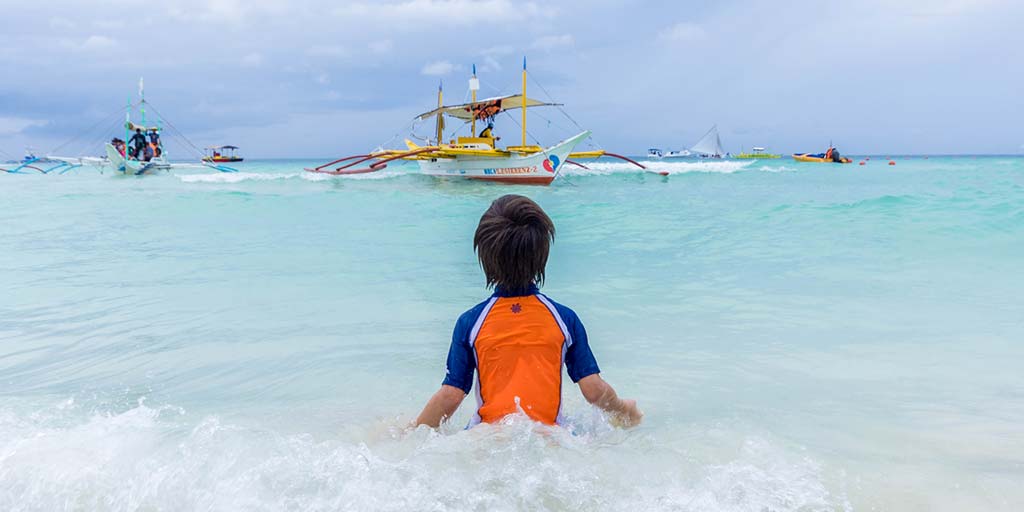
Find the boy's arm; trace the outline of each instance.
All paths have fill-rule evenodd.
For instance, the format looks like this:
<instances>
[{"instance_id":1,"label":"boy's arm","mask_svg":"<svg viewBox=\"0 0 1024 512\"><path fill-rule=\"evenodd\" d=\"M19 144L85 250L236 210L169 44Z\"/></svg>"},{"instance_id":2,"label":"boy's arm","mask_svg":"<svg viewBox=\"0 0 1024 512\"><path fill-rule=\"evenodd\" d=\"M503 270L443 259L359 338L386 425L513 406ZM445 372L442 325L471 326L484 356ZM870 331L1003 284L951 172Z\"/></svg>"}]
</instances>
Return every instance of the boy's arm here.
<instances>
[{"instance_id":1,"label":"boy's arm","mask_svg":"<svg viewBox=\"0 0 1024 512\"><path fill-rule=\"evenodd\" d=\"M461 389L457 387L445 384L433 395L415 421L415 426L426 425L432 428L438 428L441 423L453 415L467 394Z\"/></svg>"},{"instance_id":2,"label":"boy's arm","mask_svg":"<svg viewBox=\"0 0 1024 512\"><path fill-rule=\"evenodd\" d=\"M614 389L596 373L582 378L578 382L581 391L588 402L610 413L626 428L640 424L643 416L642 412L637 408L635 400L627 399L620 399Z\"/></svg>"}]
</instances>

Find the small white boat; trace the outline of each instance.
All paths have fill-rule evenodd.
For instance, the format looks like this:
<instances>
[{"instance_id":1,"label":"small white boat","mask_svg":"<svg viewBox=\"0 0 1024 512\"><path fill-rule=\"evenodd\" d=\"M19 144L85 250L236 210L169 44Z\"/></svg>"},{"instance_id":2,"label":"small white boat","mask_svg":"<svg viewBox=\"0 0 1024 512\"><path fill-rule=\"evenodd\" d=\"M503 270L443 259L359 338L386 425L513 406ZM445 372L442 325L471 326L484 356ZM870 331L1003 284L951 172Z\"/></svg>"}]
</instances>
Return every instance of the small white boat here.
<instances>
[{"instance_id":1,"label":"small white boat","mask_svg":"<svg viewBox=\"0 0 1024 512\"><path fill-rule=\"evenodd\" d=\"M648 149L647 157L653 159L665 159L686 158L692 156L691 152L687 150L675 151L670 150L664 153L661 149L655 148Z\"/></svg>"},{"instance_id":2,"label":"small white boat","mask_svg":"<svg viewBox=\"0 0 1024 512\"><path fill-rule=\"evenodd\" d=\"M692 153L688 150L684 150L678 151L670 151L663 154L662 158L667 159L680 158L684 158L691 157Z\"/></svg>"}]
</instances>

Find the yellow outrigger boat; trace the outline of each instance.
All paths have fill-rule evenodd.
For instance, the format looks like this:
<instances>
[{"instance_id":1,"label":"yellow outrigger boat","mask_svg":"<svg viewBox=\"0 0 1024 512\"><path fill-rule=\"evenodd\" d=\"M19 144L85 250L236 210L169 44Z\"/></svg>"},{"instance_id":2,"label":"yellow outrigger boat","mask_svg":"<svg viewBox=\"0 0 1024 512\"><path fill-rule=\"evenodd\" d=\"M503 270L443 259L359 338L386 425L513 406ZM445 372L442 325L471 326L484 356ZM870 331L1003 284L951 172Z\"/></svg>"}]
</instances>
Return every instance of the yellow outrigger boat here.
<instances>
[{"instance_id":1,"label":"yellow outrigger boat","mask_svg":"<svg viewBox=\"0 0 1024 512\"><path fill-rule=\"evenodd\" d=\"M753 147L751 153L742 152L732 157L736 159L777 159L781 158L781 155L777 154L766 153L764 147Z\"/></svg>"},{"instance_id":2,"label":"yellow outrigger boat","mask_svg":"<svg viewBox=\"0 0 1024 512\"><path fill-rule=\"evenodd\" d=\"M586 167L574 160L599 158L605 156L626 160L642 169L646 167L626 157L602 150L573 152L576 146L591 135L587 129L547 148L527 143L527 108L562 105L529 98L526 94L527 78L525 57L523 62L522 93L476 100L480 84L474 67L469 83L471 102L462 104L443 105L443 90L438 89L438 108L416 116L415 122L436 118L436 143L422 146L405 139L406 149L382 149L371 153L338 159L314 168L305 168L308 172L336 175L345 175L375 172L386 168L388 163L397 160L417 161L419 173L434 176L463 178L507 183L548 185L554 180L562 166L569 164ZM499 149L496 138L475 136L477 121L492 121L498 114L512 110L521 110L521 144ZM470 124L471 136L455 138L444 144L445 117L458 119Z\"/></svg>"}]
</instances>

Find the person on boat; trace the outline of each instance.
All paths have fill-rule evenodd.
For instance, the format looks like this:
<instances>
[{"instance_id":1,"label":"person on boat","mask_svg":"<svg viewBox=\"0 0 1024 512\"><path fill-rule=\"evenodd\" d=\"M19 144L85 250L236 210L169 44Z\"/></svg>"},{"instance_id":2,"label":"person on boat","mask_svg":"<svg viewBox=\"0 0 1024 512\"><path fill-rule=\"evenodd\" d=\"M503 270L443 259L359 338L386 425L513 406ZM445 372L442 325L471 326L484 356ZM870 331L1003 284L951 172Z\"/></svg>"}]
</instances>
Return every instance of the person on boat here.
<instances>
[{"instance_id":1,"label":"person on boat","mask_svg":"<svg viewBox=\"0 0 1024 512\"><path fill-rule=\"evenodd\" d=\"M147 162L152 160L154 156L154 146L151 144L146 144L143 148L143 154L142 152L143 157L142 159Z\"/></svg>"},{"instance_id":2,"label":"person on boat","mask_svg":"<svg viewBox=\"0 0 1024 512\"><path fill-rule=\"evenodd\" d=\"M131 138L129 142L134 149L133 156L137 157L142 154L147 143L145 136L140 128L136 128L135 133Z\"/></svg>"},{"instance_id":3,"label":"person on boat","mask_svg":"<svg viewBox=\"0 0 1024 512\"><path fill-rule=\"evenodd\" d=\"M158 128L151 128L150 130L149 139L150 137L150 142L155 145L159 145L160 137L159 133L157 129Z\"/></svg>"},{"instance_id":4,"label":"person on boat","mask_svg":"<svg viewBox=\"0 0 1024 512\"><path fill-rule=\"evenodd\" d=\"M839 152L833 147L831 147L825 152L824 157L825 159L837 163L842 163L842 158Z\"/></svg>"},{"instance_id":5,"label":"person on boat","mask_svg":"<svg viewBox=\"0 0 1024 512\"><path fill-rule=\"evenodd\" d=\"M125 150L126 150L124 141L116 137L111 140L111 145L116 149L119 154L123 157L125 156Z\"/></svg>"},{"instance_id":6,"label":"person on boat","mask_svg":"<svg viewBox=\"0 0 1024 512\"><path fill-rule=\"evenodd\" d=\"M500 137L494 137L493 133L493 129L494 125L493 122L488 122L487 126L479 133L479 138L493 138L496 140L500 140Z\"/></svg>"},{"instance_id":7,"label":"person on boat","mask_svg":"<svg viewBox=\"0 0 1024 512\"><path fill-rule=\"evenodd\" d=\"M638 425L643 417L634 400L622 399L602 377L582 323L574 311L549 299L537 286L543 284L550 245L554 235L554 224L540 206L527 197L509 194L496 199L480 219L474 238L474 245L489 287L495 287L492 296L461 315L456 323L447 359L446 375L440 388L428 401L414 423L435 428L454 414L472 388L476 386L477 405L471 425L500 422L506 416L519 413L537 422L555 426L562 420L562 366L589 403L610 413L616 423L625 427Z\"/></svg>"}]
</instances>

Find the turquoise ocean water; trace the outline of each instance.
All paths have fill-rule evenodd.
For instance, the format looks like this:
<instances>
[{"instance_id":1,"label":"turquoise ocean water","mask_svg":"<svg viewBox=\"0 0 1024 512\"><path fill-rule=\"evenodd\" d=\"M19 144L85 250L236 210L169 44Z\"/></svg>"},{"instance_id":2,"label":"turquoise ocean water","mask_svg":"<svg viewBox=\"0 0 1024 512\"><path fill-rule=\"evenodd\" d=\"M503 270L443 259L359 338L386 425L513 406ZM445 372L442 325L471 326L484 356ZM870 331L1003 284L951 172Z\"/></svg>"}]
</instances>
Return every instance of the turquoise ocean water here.
<instances>
[{"instance_id":1,"label":"turquoise ocean water","mask_svg":"<svg viewBox=\"0 0 1024 512\"><path fill-rule=\"evenodd\" d=\"M0 510L903 510L1021 510L1024 499L1024 157L906 157L889 167L878 157L865 166L802 164L789 161L657 163L670 177L647 176L611 162L571 171L549 188L504 186L403 175L395 166L379 174L342 178L303 175L304 161L246 162L238 174L179 174L122 179L85 170L63 176L0 175ZM471 403L441 432L403 430L440 382L456 316L488 295L470 245L475 224L490 201L506 192L527 194L547 209L558 227L544 291L580 313L605 378L645 410L645 424L628 432L612 428L569 385L563 390L573 430L537 428L522 419L463 431Z\"/></svg>"}]
</instances>

